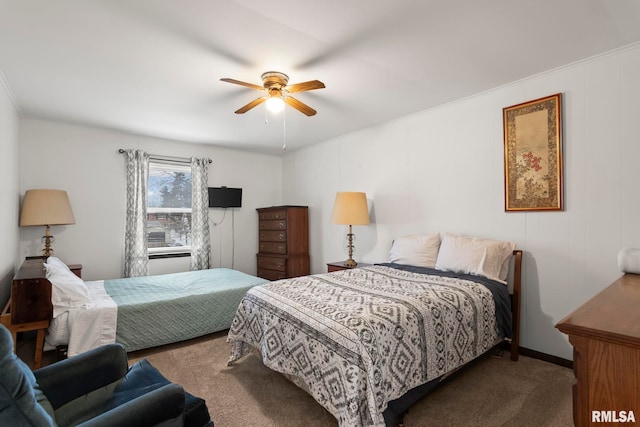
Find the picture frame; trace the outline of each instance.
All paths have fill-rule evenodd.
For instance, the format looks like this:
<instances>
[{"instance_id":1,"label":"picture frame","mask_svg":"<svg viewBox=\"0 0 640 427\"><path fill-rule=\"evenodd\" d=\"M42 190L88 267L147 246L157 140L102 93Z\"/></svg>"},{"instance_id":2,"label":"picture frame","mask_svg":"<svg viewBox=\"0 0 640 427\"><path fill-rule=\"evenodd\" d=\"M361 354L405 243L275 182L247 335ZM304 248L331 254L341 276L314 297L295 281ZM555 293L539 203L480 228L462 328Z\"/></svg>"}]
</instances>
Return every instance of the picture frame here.
<instances>
[{"instance_id":1,"label":"picture frame","mask_svg":"<svg viewBox=\"0 0 640 427\"><path fill-rule=\"evenodd\" d=\"M504 173L505 211L563 211L563 191L562 172L563 168L562 147L562 93L556 94L503 108L504 144Z\"/></svg>"}]
</instances>

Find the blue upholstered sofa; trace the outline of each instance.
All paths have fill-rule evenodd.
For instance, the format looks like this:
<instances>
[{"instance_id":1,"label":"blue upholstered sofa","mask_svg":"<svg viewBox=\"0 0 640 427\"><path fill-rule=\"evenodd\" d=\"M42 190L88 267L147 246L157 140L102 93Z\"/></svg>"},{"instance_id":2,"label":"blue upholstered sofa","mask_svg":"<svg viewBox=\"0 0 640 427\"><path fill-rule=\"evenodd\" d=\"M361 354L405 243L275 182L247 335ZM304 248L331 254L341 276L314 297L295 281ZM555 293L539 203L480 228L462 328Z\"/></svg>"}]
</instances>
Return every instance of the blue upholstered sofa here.
<instances>
[{"instance_id":1,"label":"blue upholstered sofa","mask_svg":"<svg viewBox=\"0 0 640 427\"><path fill-rule=\"evenodd\" d=\"M13 354L13 343L9 331L0 324L0 426L68 426L72 425L89 426L168 426L213 427L205 401L186 393L181 386L170 382L146 360L141 360L129 368L126 353L120 344L107 345L33 371Z\"/></svg>"}]
</instances>

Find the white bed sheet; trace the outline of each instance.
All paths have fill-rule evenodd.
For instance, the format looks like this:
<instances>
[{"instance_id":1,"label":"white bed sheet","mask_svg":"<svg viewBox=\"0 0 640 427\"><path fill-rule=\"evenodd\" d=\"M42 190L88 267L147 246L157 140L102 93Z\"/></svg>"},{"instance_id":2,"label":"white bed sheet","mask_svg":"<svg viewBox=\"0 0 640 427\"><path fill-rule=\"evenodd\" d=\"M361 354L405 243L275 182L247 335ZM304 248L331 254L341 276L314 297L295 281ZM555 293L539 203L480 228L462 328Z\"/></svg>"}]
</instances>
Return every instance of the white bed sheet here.
<instances>
[{"instance_id":1,"label":"white bed sheet","mask_svg":"<svg viewBox=\"0 0 640 427\"><path fill-rule=\"evenodd\" d=\"M52 320L45 341L45 350L52 349L59 345L68 345L67 355L70 357L103 345L115 342L117 321L117 306L113 299L106 292L103 280L85 282L88 288L90 297L92 302L88 307L68 310L63 312Z\"/></svg>"}]
</instances>

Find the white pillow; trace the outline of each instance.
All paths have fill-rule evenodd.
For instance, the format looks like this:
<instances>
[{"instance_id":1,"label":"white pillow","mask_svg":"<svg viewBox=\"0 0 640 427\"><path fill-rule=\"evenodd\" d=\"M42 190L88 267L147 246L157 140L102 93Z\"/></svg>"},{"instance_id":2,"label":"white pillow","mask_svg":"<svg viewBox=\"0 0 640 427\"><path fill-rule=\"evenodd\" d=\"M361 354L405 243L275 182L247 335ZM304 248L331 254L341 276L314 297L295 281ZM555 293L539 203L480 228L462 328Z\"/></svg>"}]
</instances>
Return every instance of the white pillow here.
<instances>
[{"instance_id":1,"label":"white pillow","mask_svg":"<svg viewBox=\"0 0 640 427\"><path fill-rule=\"evenodd\" d=\"M451 271L482 276L506 284L506 277L508 273L508 261L515 247L515 243L453 235L449 233L444 233L436 262L436 270Z\"/></svg>"},{"instance_id":2,"label":"white pillow","mask_svg":"<svg viewBox=\"0 0 640 427\"><path fill-rule=\"evenodd\" d=\"M62 261L58 258L53 256L48 256L46 262L45 267L46 269L47 264L51 265L55 265L60 267L64 269L69 269L67 265Z\"/></svg>"},{"instance_id":3,"label":"white pillow","mask_svg":"<svg viewBox=\"0 0 640 427\"><path fill-rule=\"evenodd\" d=\"M75 308L80 308L88 306L91 302L88 292L88 288L82 279L75 275L68 267L68 266L55 257L49 257L44 265L46 269L46 276L52 285L52 294L53 316L56 317L63 312Z\"/></svg>"},{"instance_id":4,"label":"white pillow","mask_svg":"<svg viewBox=\"0 0 640 427\"><path fill-rule=\"evenodd\" d=\"M425 267L434 268L436 263L438 252L440 245L440 236L437 232L430 235L415 235L399 237L393 241L392 247L389 253L388 262Z\"/></svg>"}]
</instances>

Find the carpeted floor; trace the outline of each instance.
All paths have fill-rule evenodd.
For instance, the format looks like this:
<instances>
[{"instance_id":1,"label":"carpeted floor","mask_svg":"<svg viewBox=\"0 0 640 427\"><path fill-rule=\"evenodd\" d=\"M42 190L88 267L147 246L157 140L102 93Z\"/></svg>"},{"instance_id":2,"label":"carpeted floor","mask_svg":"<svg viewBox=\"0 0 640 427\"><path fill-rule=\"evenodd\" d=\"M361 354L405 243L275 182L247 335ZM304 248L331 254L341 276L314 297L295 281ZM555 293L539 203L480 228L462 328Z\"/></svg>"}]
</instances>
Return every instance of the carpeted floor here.
<instances>
[{"instance_id":1,"label":"carpeted floor","mask_svg":"<svg viewBox=\"0 0 640 427\"><path fill-rule=\"evenodd\" d=\"M226 342L226 332L172 345L130 353L130 362L146 357L171 380L181 384L189 391L206 399L216 427L245 427L249 426L272 427L322 427L337 426L335 419L306 393L280 375L265 367L256 352L228 367L227 362L230 347ZM457 374L438 389L412 407L404 417L404 427L452 426L572 426L572 404L571 385L575 382L572 370L542 361L522 356L518 362L511 362L506 355L485 357Z\"/></svg>"},{"instance_id":2,"label":"carpeted floor","mask_svg":"<svg viewBox=\"0 0 640 427\"><path fill-rule=\"evenodd\" d=\"M279 374L265 367L256 352L227 367L230 348L226 341L226 331L180 343L129 353L130 363L146 357L169 379L182 385L186 390L206 400L216 427L337 427L335 418L314 401L310 396ZM404 417L404 427L455 426L537 426L572 426L572 408L571 385L575 382L572 370L542 361L522 356L518 362L511 362L506 353L502 356L498 355L485 357L451 377L439 388L413 406ZM33 347L19 348L20 357L32 358ZM55 352L47 352L43 360L45 364L52 362Z\"/></svg>"}]
</instances>

